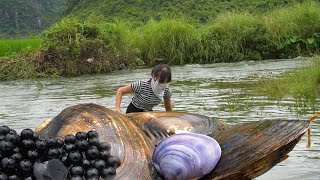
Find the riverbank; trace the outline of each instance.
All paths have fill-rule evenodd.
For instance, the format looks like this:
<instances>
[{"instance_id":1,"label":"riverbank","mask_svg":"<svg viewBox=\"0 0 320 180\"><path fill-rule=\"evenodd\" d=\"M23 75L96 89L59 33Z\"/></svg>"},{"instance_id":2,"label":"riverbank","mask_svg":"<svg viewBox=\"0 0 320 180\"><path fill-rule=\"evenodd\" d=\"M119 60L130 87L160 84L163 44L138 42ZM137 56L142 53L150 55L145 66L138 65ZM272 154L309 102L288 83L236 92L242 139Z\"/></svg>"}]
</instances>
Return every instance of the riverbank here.
<instances>
[{"instance_id":1,"label":"riverbank","mask_svg":"<svg viewBox=\"0 0 320 180\"><path fill-rule=\"evenodd\" d=\"M105 23L82 22L76 19L63 19L44 32L41 39L41 47L21 54L0 58L0 80L24 79L62 76L67 77L85 74L106 73L125 68L130 69L139 66L153 66L156 59L163 59L163 62L172 65L199 63L234 62L249 60L258 60L296 57L300 55L307 56L312 56L319 53L320 41L320 13L320 4L316 2L308 2L276 10L263 14L251 14L246 12L221 14L216 18L206 24L202 25L183 19L164 19L160 21L150 21L143 25L137 25L127 22Z\"/></svg>"}]
</instances>

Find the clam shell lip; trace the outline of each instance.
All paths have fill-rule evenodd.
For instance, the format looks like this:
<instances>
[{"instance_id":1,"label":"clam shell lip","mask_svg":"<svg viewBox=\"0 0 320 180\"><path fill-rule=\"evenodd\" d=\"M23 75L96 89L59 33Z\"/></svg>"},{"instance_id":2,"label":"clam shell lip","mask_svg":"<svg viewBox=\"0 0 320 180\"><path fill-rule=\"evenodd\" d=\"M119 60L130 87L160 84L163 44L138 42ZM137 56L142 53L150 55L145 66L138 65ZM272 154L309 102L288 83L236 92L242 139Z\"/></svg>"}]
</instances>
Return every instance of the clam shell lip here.
<instances>
[{"instance_id":1,"label":"clam shell lip","mask_svg":"<svg viewBox=\"0 0 320 180\"><path fill-rule=\"evenodd\" d=\"M221 156L221 150L220 146L217 141L210 137L204 135L192 133L181 133L173 135L162 141L160 143L155 149L152 158L155 167L157 171L161 173L166 179L188 179L201 177L211 172L214 168L218 162Z\"/></svg>"}]
</instances>

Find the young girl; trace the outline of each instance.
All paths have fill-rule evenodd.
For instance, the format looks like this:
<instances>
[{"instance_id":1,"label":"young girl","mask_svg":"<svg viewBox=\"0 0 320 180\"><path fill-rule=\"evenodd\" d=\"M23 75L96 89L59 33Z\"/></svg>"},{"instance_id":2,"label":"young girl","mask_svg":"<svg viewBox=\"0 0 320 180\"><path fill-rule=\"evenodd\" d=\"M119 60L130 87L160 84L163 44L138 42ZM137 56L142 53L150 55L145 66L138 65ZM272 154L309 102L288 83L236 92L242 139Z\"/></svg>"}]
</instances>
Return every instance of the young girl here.
<instances>
[{"instance_id":1,"label":"young girl","mask_svg":"<svg viewBox=\"0 0 320 180\"><path fill-rule=\"evenodd\" d=\"M159 64L152 70L151 74L152 78L143 81L139 80L134 82L131 84L121 87L117 90L116 99L116 106L115 111L120 113L120 107L121 101L123 94L134 92L135 96L132 99L132 101L127 108L126 113L136 112L151 111L153 107L159 105L163 98L166 111L172 111L172 107L170 98L172 94L169 89L169 83L171 80L171 70L169 66L165 64Z\"/></svg>"}]
</instances>

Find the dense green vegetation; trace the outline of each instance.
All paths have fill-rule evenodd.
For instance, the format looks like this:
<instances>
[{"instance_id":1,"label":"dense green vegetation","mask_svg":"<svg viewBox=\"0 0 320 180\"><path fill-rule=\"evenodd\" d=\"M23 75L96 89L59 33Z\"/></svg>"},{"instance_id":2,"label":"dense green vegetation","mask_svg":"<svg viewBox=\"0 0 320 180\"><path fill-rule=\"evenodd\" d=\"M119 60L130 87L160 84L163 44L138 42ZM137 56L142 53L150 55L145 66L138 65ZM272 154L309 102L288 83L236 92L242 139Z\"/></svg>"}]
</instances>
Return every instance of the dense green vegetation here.
<instances>
[{"instance_id":1,"label":"dense green vegetation","mask_svg":"<svg viewBox=\"0 0 320 180\"><path fill-rule=\"evenodd\" d=\"M38 33L49 26L55 22L61 14L65 7L65 0L44 0L46 1L38 0L0 0L0 38L17 37L33 35Z\"/></svg>"},{"instance_id":2,"label":"dense green vegetation","mask_svg":"<svg viewBox=\"0 0 320 180\"><path fill-rule=\"evenodd\" d=\"M0 40L0 57L12 55L12 54L23 53L24 51L31 50L37 48L39 48L41 45L41 39L39 38L31 38L27 39L16 39Z\"/></svg>"},{"instance_id":3,"label":"dense green vegetation","mask_svg":"<svg viewBox=\"0 0 320 180\"><path fill-rule=\"evenodd\" d=\"M23 78L29 78L21 72L25 66L28 73L33 71L31 77L39 77L56 75L69 76L91 73L103 73L124 68L130 68L139 65L153 65L156 58L163 58L166 63L172 64L230 62L248 60L257 60L275 58L288 58L300 55L313 55L319 53L320 39L320 4L316 2L307 2L283 8L276 9L265 13L233 12L221 13L205 24L200 24L187 18L163 18L159 21L150 20L142 24L120 20L110 23L86 20L74 18L64 18L48 29L42 35L42 46L32 55L22 55L23 59L15 56L14 61L25 61L21 63L17 63L13 66L6 66L6 73L2 73L5 62L9 60L0 60L0 80ZM73 1L78 4L75 8L88 1ZM15 71L10 68L20 68L19 74ZM94 1L90 6L101 1ZM29 64L28 68L25 63Z\"/></svg>"},{"instance_id":4,"label":"dense green vegetation","mask_svg":"<svg viewBox=\"0 0 320 180\"><path fill-rule=\"evenodd\" d=\"M98 0L94 1L88 0L69 0L67 3L67 8L64 14L70 17L80 19L111 22L117 19L141 22L146 22L152 19L159 20L165 17L168 18L185 18L189 20L193 20L204 23L213 19L219 14L232 11L249 12L254 14L268 12L276 8L289 6L298 3L305 2L302 0L285 0L287 1L279 0L111 0Z\"/></svg>"}]
</instances>

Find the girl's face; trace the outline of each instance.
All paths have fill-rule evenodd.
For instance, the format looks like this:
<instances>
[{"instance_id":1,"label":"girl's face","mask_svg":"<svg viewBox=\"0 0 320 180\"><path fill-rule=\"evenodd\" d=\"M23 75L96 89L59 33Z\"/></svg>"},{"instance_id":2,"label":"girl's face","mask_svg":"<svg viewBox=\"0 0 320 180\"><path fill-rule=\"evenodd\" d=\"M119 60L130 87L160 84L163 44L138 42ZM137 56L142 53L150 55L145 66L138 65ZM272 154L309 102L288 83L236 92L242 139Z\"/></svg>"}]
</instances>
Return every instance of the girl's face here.
<instances>
[{"instance_id":1,"label":"girl's face","mask_svg":"<svg viewBox=\"0 0 320 180\"><path fill-rule=\"evenodd\" d=\"M153 77L156 82L156 84L160 87L164 89L168 87L169 87L169 83L159 83L159 81L160 77Z\"/></svg>"}]
</instances>

